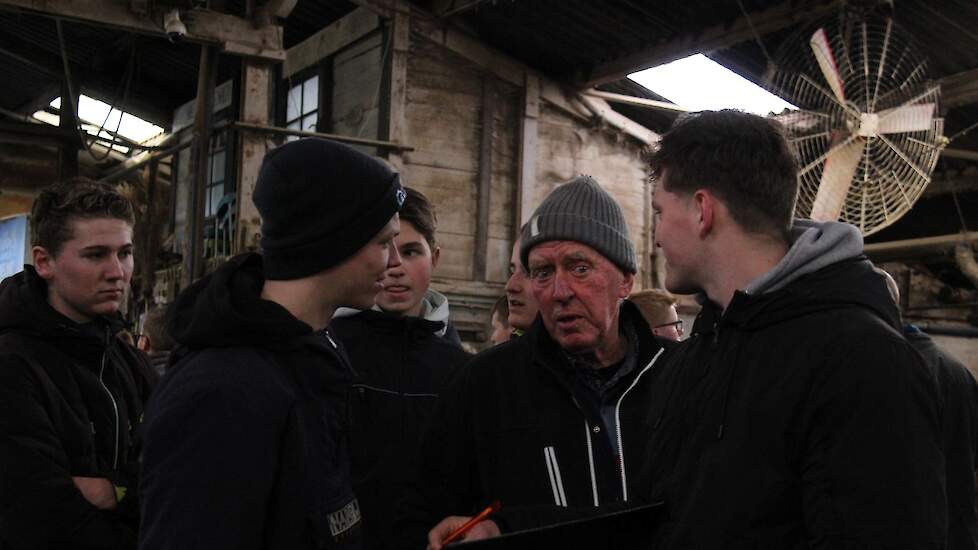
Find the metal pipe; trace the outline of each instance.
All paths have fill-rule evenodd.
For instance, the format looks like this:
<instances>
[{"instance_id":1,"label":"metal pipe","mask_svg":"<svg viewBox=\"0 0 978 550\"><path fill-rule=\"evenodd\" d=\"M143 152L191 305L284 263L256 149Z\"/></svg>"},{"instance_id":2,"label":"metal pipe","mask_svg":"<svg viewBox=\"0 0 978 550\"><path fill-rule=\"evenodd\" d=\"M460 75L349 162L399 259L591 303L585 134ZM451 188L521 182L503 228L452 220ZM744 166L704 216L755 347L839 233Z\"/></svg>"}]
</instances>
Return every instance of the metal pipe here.
<instances>
[{"instance_id":1,"label":"metal pipe","mask_svg":"<svg viewBox=\"0 0 978 550\"><path fill-rule=\"evenodd\" d=\"M379 140L316 132L304 131L245 122L234 122L230 125L236 129L285 135L293 135L301 137L318 137L351 144L373 146L402 151L415 151L413 147L404 145L394 142Z\"/></svg>"}]
</instances>

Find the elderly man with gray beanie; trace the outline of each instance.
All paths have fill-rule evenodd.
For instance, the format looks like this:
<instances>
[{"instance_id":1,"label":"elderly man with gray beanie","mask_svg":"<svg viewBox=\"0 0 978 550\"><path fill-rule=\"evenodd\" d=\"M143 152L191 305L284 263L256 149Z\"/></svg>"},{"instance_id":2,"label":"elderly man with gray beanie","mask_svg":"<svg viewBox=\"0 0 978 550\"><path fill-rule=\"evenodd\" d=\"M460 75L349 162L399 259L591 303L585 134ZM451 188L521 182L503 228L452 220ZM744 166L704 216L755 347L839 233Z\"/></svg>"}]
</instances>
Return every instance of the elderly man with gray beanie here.
<instances>
[{"instance_id":1,"label":"elderly man with gray beanie","mask_svg":"<svg viewBox=\"0 0 978 550\"><path fill-rule=\"evenodd\" d=\"M656 376L654 366L664 350L634 305L624 300L632 289L636 268L636 256L621 207L592 177L582 176L558 186L537 209L522 231L520 256L539 306L539 316L524 336L492 348L475 357L442 396L423 447L419 487L403 510L403 531L414 539L405 541L405 547L427 543L438 549L446 535L491 501L498 500L504 505L496 520L484 521L468 533L468 541L535 524L550 511L571 508L581 511L608 505L640 503L648 486L642 471L655 405L650 396Z\"/></svg>"},{"instance_id":2,"label":"elderly man with gray beanie","mask_svg":"<svg viewBox=\"0 0 978 550\"><path fill-rule=\"evenodd\" d=\"M169 331L178 344L170 369L145 410L140 549L361 548L361 509L352 489L345 417L347 395L354 371L327 329L337 307L370 308L386 270L401 263L393 241L399 230L398 212L406 196L397 174L377 160L344 145L321 139L303 139L286 144L266 154L255 188L254 202L262 218L262 253L241 254L185 290L168 310Z\"/></svg>"}]
</instances>

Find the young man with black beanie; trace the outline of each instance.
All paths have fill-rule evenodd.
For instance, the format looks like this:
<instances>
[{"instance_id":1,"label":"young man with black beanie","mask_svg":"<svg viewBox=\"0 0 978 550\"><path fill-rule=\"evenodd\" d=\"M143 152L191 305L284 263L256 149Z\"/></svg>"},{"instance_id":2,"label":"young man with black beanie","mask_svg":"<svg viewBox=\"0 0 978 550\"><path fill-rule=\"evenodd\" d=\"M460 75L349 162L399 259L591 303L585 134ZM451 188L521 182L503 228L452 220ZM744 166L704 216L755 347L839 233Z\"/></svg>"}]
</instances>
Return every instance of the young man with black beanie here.
<instances>
[{"instance_id":1,"label":"young man with black beanie","mask_svg":"<svg viewBox=\"0 0 978 550\"><path fill-rule=\"evenodd\" d=\"M142 485L143 513L140 548L198 548L359 548L361 539L360 507L351 487L346 426L347 394L353 371L344 352L334 342L327 325L338 307L371 308L386 270L401 263L393 241L399 231L398 212L406 196L397 175L380 162L345 145L321 139L301 139L270 151L264 159L253 198L262 219L262 254L242 254L185 290L169 309L169 331L178 344L173 365L147 409Z\"/></svg>"}]
</instances>

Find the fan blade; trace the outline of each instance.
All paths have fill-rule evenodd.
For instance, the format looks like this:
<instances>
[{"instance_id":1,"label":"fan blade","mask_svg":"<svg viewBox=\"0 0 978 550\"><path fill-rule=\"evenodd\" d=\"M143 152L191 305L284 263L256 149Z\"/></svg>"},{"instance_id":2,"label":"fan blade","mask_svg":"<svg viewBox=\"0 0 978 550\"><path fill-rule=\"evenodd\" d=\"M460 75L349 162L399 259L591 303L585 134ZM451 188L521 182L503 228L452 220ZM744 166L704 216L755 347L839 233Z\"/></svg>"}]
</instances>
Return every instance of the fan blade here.
<instances>
[{"instance_id":1,"label":"fan blade","mask_svg":"<svg viewBox=\"0 0 978 550\"><path fill-rule=\"evenodd\" d=\"M838 219L841 212L861 158L865 140L859 139L853 139L847 143L839 145L829 152L824 165L819 187L812 208L810 218L817 221L834 221Z\"/></svg>"},{"instance_id":2,"label":"fan blade","mask_svg":"<svg viewBox=\"0 0 978 550\"><path fill-rule=\"evenodd\" d=\"M796 111L792 111L776 115L772 117L790 131L795 132L801 132L806 131L820 124L826 117L821 113L800 110Z\"/></svg>"},{"instance_id":3,"label":"fan blade","mask_svg":"<svg viewBox=\"0 0 978 550\"><path fill-rule=\"evenodd\" d=\"M819 28L812 36L810 40L810 45L824 77L836 97L842 105L846 104L844 93L843 84L826 34L823 28Z\"/></svg>"},{"instance_id":4,"label":"fan blade","mask_svg":"<svg viewBox=\"0 0 978 550\"><path fill-rule=\"evenodd\" d=\"M935 106L934 102L916 105L904 106L878 112L879 121L877 131L881 134L888 134L905 132L926 131L932 127Z\"/></svg>"}]
</instances>

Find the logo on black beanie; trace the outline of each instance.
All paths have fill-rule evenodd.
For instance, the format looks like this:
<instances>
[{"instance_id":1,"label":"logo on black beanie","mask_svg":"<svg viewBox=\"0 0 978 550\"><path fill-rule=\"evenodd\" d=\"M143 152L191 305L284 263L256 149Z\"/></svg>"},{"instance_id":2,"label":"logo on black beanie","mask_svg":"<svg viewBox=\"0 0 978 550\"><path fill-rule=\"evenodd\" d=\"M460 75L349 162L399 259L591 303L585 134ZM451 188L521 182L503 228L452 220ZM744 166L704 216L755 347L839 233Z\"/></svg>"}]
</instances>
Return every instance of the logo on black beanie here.
<instances>
[{"instance_id":1,"label":"logo on black beanie","mask_svg":"<svg viewBox=\"0 0 978 550\"><path fill-rule=\"evenodd\" d=\"M406 191L401 187L396 190L396 199L399 210L403 205L406 199Z\"/></svg>"}]
</instances>

